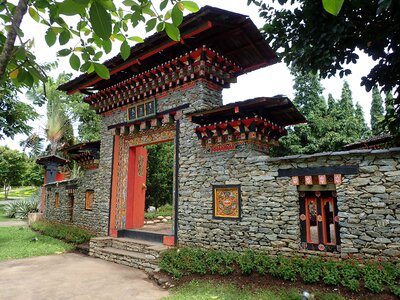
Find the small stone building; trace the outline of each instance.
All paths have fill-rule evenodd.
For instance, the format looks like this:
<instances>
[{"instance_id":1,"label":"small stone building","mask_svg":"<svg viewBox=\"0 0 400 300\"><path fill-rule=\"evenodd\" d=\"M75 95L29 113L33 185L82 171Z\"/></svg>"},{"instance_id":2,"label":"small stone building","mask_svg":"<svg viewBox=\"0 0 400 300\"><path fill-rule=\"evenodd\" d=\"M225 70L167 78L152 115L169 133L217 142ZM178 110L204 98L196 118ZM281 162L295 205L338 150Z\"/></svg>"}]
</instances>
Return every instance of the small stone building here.
<instances>
[{"instance_id":1,"label":"small stone building","mask_svg":"<svg viewBox=\"0 0 400 300\"><path fill-rule=\"evenodd\" d=\"M85 169L84 175L76 179L45 183L44 212L46 219L88 227L100 235L148 238L169 241L176 245L239 250L254 249L285 254L331 252L343 256L350 254L366 257L376 256L400 258L400 149L373 150L369 149L274 158L269 156L269 149L277 144L280 137L287 134L285 127L306 121L289 100L284 96L266 97L222 105L222 90L229 87L240 75L276 63L278 59L251 20L246 16L211 7L204 7L197 13L186 16L180 28L182 38L180 42L171 41L164 33L157 33L131 49L131 56L125 61L118 55L105 63L111 74L110 80L104 80L93 74L84 74L58 88L70 94L80 92L86 95L83 100L102 116L102 136L100 144L92 143L72 147L68 150ZM174 142L174 208L173 227L170 233L151 233L143 231L147 154L146 145L170 141Z\"/></svg>"}]
</instances>

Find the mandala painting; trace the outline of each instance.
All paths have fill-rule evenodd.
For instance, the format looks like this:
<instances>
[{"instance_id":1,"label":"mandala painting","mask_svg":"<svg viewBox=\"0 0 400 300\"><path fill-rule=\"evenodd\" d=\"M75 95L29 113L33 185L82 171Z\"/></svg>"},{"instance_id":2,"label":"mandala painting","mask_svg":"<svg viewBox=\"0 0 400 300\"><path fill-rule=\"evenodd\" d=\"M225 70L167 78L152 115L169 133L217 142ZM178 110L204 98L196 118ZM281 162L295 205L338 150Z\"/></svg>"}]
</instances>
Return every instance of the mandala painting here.
<instances>
[{"instance_id":1,"label":"mandala painting","mask_svg":"<svg viewBox=\"0 0 400 300\"><path fill-rule=\"evenodd\" d=\"M240 195L240 185L226 185L222 186L213 186L213 218L232 219L240 219L241 200Z\"/></svg>"}]
</instances>

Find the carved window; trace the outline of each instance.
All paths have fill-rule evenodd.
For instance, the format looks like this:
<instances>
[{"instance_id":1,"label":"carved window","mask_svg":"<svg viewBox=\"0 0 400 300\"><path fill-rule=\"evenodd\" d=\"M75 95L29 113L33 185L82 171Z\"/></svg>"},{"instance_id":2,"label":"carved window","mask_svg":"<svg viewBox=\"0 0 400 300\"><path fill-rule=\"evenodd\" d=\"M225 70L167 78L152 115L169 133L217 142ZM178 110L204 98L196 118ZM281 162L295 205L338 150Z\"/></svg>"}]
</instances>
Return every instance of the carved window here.
<instances>
[{"instance_id":1,"label":"carved window","mask_svg":"<svg viewBox=\"0 0 400 300\"><path fill-rule=\"evenodd\" d=\"M57 191L55 194L55 208L59 208L59 194Z\"/></svg>"},{"instance_id":2,"label":"carved window","mask_svg":"<svg viewBox=\"0 0 400 300\"><path fill-rule=\"evenodd\" d=\"M94 191L92 190L88 190L87 189L86 194L85 209L87 210L91 210L93 209L94 195Z\"/></svg>"},{"instance_id":3,"label":"carved window","mask_svg":"<svg viewBox=\"0 0 400 300\"><path fill-rule=\"evenodd\" d=\"M321 251L330 251L328 252L340 251L339 224L339 219L337 215L338 211L337 206L336 192L320 192L300 192L300 217L301 235L302 247L305 249Z\"/></svg>"}]
</instances>

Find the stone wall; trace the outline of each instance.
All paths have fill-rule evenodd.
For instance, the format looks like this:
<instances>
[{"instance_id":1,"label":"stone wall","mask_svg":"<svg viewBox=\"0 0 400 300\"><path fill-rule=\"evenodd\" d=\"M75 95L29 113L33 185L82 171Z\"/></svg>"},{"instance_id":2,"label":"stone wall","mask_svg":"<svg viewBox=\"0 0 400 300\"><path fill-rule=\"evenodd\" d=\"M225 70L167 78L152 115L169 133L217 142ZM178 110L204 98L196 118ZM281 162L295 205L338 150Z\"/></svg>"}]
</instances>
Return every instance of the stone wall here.
<instances>
[{"instance_id":1,"label":"stone wall","mask_svg":"<svg viewBox=\"0 0 400 300\"><path fill-rule=\"evenodd\" d=\"M111 212L115 217L110 227L113 230L125 229L126 223L126 218L128 175L129 148L139 145L144 145L150 142L161 142L167 139L172 140L175 136L175 125L168 124L161 127L149 129L148 131L138 132L134 132L127 135L122 135L120 140L118 158L118 182L116 188L115 204L116 210ZM173 109L189 104L185 111L205 110L222 105L222 101L221 88L204 80L196 80L198 81L188 83L180 87L156 95L157 105L157 112L161 113ZM104 118L105 122L109 125L120 124L126 121L126 111L122 110ZM111 171L109 172L102 172L99 181L105 182L110 187L111 185L107 183L111 177ZM103 194L104 201L109 200L109 194ZM186 131L186 127L179 127L180 132ZM148 133L156 139L154 140L146 137ZM160 134L161 131L168 131L168 133ZM101 146L103 149L103 140ZM99 163L102 164L102 159Z\"/></svg>"},{"instance_id":2,"label":"stone wall","mask_svg":"<svg viewBox=\"0 0 400 300\"><path fill-rule=\"evenodd\" d=\"M101 235L108 235L108 226L110 210L111 187L114 138L113 133L108 127L114 125L127 122L126 107L124 107L102 115L101 144L99 166L97 170L93 171L87 171L83 177L75 180L49 184L46 187L47 194L45 208L45 218L49 220L68 223L70 221L71 201L66 190L66 186L74 184L78 186L75 192L74 224L86 227L96 232ZM198 80L186 84L180 87L158 94L153 97L157 100L157 111L160 112L170 110L185 104L190 104L189 110L205 110L222 105L222 88L215 85L204 80ZM93 210L90 211L85 209L85 194L88 189L94 190L94 201ZM126 200L126 190L127 182L119 182L116 190L124 191L123 200ZM59 192L59 208L55 208L55 193ZM125 143L123 138L120 145L120 153L127 150L122 148L130 143ZM121 156L119 168L126 168L127 164L121 164Z\"/></svg>"},{"instance_id":3,"label":"stone wall","mask_svg":"<svg viewBox=\"0 0 400 300\"><path fill-rule=\"evenodd\" d=\"M299 218L299 194L296 187L291 185L290 178L278 177L278 169L355 165L359 165L359 175L345 175L343 183L337 187L337 195L342 257L351 254L366 257L377 256L400 257L400 149L372 151L354 151L279 158L272 158L244 147L233 151L214 153L207 153L196 141L193 124L185 119L181 125L180 152L179 215L178 240L180 245L195 246L210 248L232 249L241 251L247 248L264 250L273 253L293 254L298 252L313 253L313 251L301 250ZM212 186L225 184L240 184L242 193L242 217L240 221L213 219L212 204Z\"/></svg>"},{"instance_id":4,"label":"stone wall","mask_svg":"<svg viewBox=\"0 0 400 300\"><path fill-rule=\"evenodd\" d=\"M98 189L101 184L98 180L98 176L99 174L97 170L85 171L85 175L80 178L49 184L46 185L45 213L44 215L46 219L53 221L65 223L70 223L78 226L87 228L100 235L107 235L108 223L108 216L109 212L105 208L108 204L101 201L100 200ZM86 210L86 190L94 190L94 200L92 210ZM71 199L68 193L68 188L72 186L78 187L74 191L74 201L73 222L71 222ZM59 207L55 208L55 195L58 191L59 195Z\"/></svg>"}]
</instances>

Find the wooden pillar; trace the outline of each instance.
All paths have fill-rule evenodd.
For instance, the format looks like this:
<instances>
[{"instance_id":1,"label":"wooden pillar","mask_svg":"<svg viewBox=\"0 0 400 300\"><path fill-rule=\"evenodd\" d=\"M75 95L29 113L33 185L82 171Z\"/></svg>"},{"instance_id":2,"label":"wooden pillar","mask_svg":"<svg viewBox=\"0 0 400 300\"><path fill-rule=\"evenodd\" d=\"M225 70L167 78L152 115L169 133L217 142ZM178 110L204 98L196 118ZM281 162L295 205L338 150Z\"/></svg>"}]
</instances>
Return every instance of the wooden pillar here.
<instances>
[{"instance_id":1,"label":"wooden pillar","mask_svg":"<svg viewBox=\"0 0 400 300\"><path fill-rule=\"evenodd\" d=\"M111 191L110 212L110 216L109 235L113 237L117 237L118 229L115 224L116 218L116 202L118 178L118 166L119 156L120 136L115 134L114 138L113 155L112 166Z\"/></svg>"}]
</instances>

